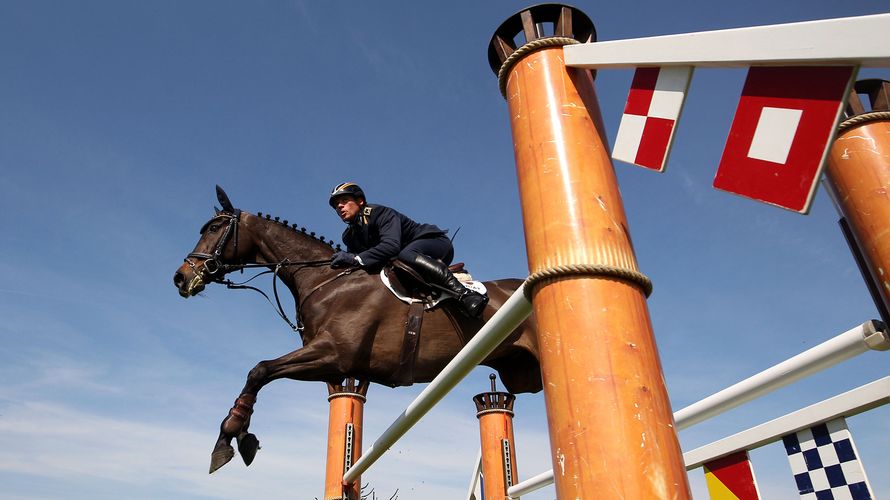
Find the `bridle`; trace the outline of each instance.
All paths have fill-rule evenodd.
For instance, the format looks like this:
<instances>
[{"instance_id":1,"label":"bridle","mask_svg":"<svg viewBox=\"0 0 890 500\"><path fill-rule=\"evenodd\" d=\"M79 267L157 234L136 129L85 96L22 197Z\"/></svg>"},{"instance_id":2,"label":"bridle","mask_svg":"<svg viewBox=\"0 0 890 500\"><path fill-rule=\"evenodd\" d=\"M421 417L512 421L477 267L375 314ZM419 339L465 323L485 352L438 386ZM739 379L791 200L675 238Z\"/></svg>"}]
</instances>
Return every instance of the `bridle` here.
<instances>
[{"instance_id":1,"label":"bridle","mask_svg":"<svg viewBox=\"0 0 890 500\"><path fill-rule=\"evenodd\" d=\"M233 245L234 255L238 256L238 230L241 213L241 209L235 209L232 213L226 212L220 212L203 226L200 232L203 234L213 222L221 218L228 219L228 223L224 232L218 241L212 253L190 252L184 260L190 267L195 274L197 280L223 284L229 289L247 289L255 291L264 296L271 305L271 300L265 292L247 283L264 274L272 274L273 293L278 315L291 327L294 332L301 332L304 328L301 316L302 307L309 296L324 286L343 276L350 274L358 268L347 268L333 277L317 285L306 294L302 301L297 300L296 325L291 321L284 312L279 296L277 286L278 273L283 267L300 266L297 270L304 267L317 267L331 264L331 259L292 262L288 259L275 263L260 264L256 263L246 263L230 264L224 263L221 259L222 254L230 238L234 238ZM252 268L267 268L274 265L274 269L267 269L240 283L236 283L224 278L227 273L237 270L242 270ZM193 258L205 259L201 269L191 260Z\"/></svg>"},{"instance_id":2,"label":"bridle","mask_svg":"<svg viewBox=\"0 0 890 500\"><path fill-rule=\"evenodd\" d=\"M231 266L222 263L221 256L224 249L230 238L234 236L234 254L237 255L238 245L238 229L241 213L241 209L236 209L234 213L220 212L203 226L200 232L203 234L212 223L218 219L223 218L229 219L224 234L219 238L212 254L197 252L192 252L184 259L198 276L204 274L209 276L213 282L219 280L214 276L222 270L224 274L229 271L224 269ZM204 259L203 268L199 273L196 265L191 260L192 257Z\"/></svg>"}]
</instances>

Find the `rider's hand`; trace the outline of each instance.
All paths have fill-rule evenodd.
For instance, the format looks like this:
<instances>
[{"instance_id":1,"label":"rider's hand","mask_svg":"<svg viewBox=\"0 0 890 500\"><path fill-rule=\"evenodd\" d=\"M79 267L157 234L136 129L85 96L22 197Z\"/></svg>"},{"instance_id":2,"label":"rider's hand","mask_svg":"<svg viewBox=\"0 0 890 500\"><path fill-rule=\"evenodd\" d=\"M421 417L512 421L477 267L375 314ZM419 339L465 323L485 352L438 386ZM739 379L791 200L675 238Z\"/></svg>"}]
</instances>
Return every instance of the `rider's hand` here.
<instances>
[{"instance_id":1,"label":"rider's hand","mask_svg":"<svg viewBox=\"0 0 890 500\"><path fill-rule=\"evenodd\" d=\"M331 265L332 268L358 267L362 264L356 255L348 252L338 252L333 255Z\"/></svg>"}]
</instances>

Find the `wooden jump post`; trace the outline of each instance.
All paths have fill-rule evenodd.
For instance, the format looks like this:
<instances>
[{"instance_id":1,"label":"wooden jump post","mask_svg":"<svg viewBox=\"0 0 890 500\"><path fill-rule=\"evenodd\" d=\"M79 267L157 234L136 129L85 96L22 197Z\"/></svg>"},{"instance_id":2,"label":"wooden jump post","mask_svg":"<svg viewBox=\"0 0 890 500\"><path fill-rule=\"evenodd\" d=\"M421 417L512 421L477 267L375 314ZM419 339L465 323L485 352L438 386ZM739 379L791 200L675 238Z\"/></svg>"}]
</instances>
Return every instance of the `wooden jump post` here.
<instances>
[{"instance_id":1,"label":"wooden jump post","mask_svg":"<svg viewBox=\"0 0 890 500\"><path fill-rule=\"evenodd\" d=\"M890 351L890 334L883 323L875 320L869 320L858 326L851 329L739 382L675 412L674 417L676 428L681 430L723 413L799 380L870 351ZM516 498L546 486L554 482L553 470L549 470L519 483L508 489L509 497Z\"/></svg>"},{"instance_id":2,"label":"wooden jump post","mask_svg":"<svg viewBox=\"0 0 890 500\"><path fill-rule=\"evenodd\" d=\"M502 499L507 497L507 489L518 482L515 441L512 422L515 396L509 393L496 391L495 374L490 374L491 391L478 394L473 398L479 419L482 468L484 480L484 499Z\"/></svg>"},{"instance_id":3,"label":"wooden jump post","mask_svg":"<svg viewBox=\"0 0 890 500\"><path fill-rule=\"evenodd\" d=\"M369 386L369 382L358 382L352 378L348 378L340 384L327 384L329 395L328 400L330 404L326 471L324 500L360 500L361 481L359 476L349 483L343 482L343 476L361 455L363 416L363 409Z\"/></svg>"},{"instance_id":4,"label":"wooden jump post","mask_svg":"<svg viewBox=\"0 0 890 500\"><path fill-rule=\"evenodd\" d=\"M857 82L848 100L846 119L840 125L837 137L829 154L825 172L825 182L842 217L841 224L852 250L858 261L883 320L890 321L887 312L890 308L890 232L890 180L890 82L882 80L865 80ZM860 93L867 96L872 109L868 112L859 99Z\"/></svg>"},{"instance_id":5,"label":"wooden jump post","mask_svg":"<svg viewBox=\"0 0 890 500\"><path fill-rule=\"evenodd\" d=\"M507 19L496 31L489 46L489 59L509 108L531 278L526 284L539 327L538 336L557 498L690 498L690 492L646 304L652 284L638 271L628 226L609 153L590 70L566 68L562 46L596 39L593 24L582 11L555 3L528 8ZM517 48L514 38L523 33L527 43Z\"/></svg>"}]
</instances>

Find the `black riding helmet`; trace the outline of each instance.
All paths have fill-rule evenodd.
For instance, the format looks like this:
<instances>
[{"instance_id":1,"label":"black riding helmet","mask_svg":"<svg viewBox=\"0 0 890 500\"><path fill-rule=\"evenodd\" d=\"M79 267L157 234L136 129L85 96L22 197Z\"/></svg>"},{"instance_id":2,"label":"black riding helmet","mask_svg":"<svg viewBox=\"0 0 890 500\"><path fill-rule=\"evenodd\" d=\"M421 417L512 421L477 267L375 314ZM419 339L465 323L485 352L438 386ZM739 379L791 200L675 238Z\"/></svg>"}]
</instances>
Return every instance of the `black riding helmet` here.
<instances>
[{"instance_id":1,"label":"black riding helmet","mask_svg":"<svg viewBox=\"0 0 890 500\"><path fill-rule=\"evenodd\" d=\"M342 195L350 195L358 199L366 200L365 195L361 187L354 183L348 182L344 182L333 188L329 198L329 203L332 208L336 208L336 204L335 199Z\"/></svg>"}]
</instances>

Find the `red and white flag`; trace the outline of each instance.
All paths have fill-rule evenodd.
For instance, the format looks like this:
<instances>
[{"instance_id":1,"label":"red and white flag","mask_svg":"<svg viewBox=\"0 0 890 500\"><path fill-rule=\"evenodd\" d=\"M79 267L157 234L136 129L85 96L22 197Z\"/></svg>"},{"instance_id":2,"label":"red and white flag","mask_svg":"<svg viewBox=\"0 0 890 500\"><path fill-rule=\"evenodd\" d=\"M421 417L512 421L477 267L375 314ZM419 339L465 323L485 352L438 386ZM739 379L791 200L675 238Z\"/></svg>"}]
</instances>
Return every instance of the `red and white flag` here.
<instances>
[{"instance_id":1,"label":"red and white flag","mask_svg":"<svg viewBox=\"0 0 890 500\"><path fill-rule=\"evenodd\" d=\"M857 69L851 66L827 67L751 67L749 71L714 182L713 187L802 213L808 213L813 198L821 170L835 134L837 124Z\"/></svg>"},{"instance_id":2,"label":"red and white flag","mask_svg":"<svg viewBox=\"0 0 890 500\"><path fill-rule=\"evenodd\" d=\"M613 149L612 158L661 172L665 167L677 122L681 112L692 73L692 66L662 67L637 68L635 73Z\"/></svg>"}]
</instances>

